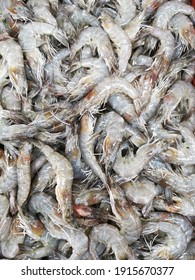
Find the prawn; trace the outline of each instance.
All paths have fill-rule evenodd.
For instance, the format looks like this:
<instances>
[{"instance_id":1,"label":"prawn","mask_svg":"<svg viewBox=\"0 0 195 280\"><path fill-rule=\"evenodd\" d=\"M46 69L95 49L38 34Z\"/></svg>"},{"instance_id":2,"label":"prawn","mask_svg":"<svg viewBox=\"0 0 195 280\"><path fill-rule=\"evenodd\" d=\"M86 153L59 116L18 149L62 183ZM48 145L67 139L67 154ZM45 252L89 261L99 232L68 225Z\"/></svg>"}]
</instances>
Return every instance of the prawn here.
<instances>
[{"instance_id":1,"label":"prawn","mask_svg":"<svg viewBox=\"0 0 195 280\"><path fill-rule=\"evenodd\" d=\"M77 52L81 49L86 45L89 45L94 51L97 47L97 51L100 58L103 58L110 72L113 67L114 67L115 63L115 56L112 47L111 43L108 36L104 30L102 28L98 27L88 27L81 32L76 42L72 45L71 50L71 54L70 58L72 61Z\"/></svg>"},{"instance_id":2,"label":"prawn","mask_svg":"<svg viewBox=\"0 0 195 280\"><path fill-rule=\"evenodd\" d=\"M187 242L185 234L179 225L168 222L163 221L160 221L156 222L148 222L143 228L142 235L148 235L155 232L162 232L166 234L167 235L165 239L162 244L158 244L152 247L151 251L148 255L149 260L150 259L169 259L167 260L177 259L184 253L187 247Z\"/></svg>"},{"instance_id":3,"label":"prawn","mask_svg":"<svg viewBox=\"0 0 195 280\"><path fill-rule=\"evenodd\" d=\"M132 260L135 259L132 249L128 246L128 243L125 238L119 231L117 228L111 225L107 224L103 224L95 226L94 226L90 234L90 252L92 255L94 260L95 259L99 259L99 256L97 252L98 246L99 243L103 243L106 247L107 253L109 249L112 249L116 259L119 260L124 260L128 259Z\"/></svg>"},{"instance_id":4,"label":"prawn","mask_svg":"<svg viewBox=\"0 0 195 280\"><path fill-rule=\"evenodd\" d=\"M1 104L4 109L12 111L21 111L22 103L20 97L16 91L16 90L12 88L12 90L10 86L5 86L1 92Z\"/></svg>"},{"instance_id":5,"label":"prawn","mask_svg":"<svg viewBox=\"0 0 195 280\"><path fill-rule=\"evenodd\" d=\"M136 15L136 6L135 1L131 0L116 0L117 14L116 19L115 17L115 22L121 26L122 27L126 26Z\"/></svg>"},{"instance_id":6,"label":"prawn","mask_svg":"<svg viewBox=\"0 0 195 280\"><path fill-rule=\"evenodd\" d=\"M72 192L71 190L73 178L73 171L72 166L68 160L62 155L59 153L54 151L50 146L42 144L42 143L33 141L34 145L37 146L46 157L48 161L51 165L55 173L56 179L55 177L56 183L55 192L56 196L62 215L64 221L68 221L71 219L72 207Z\"/></svg>"},{"instance_id":7,"label":"prawn","mask_svg":"<svg viewBox=\"0 0 195 280\"><path fill-rule=\"evenodd\" d=\"M31 183L30 165L31 161L32 144L26 141L21 148L19 154L17 161L17 178L18 184L17 201L19 206L21 206L24 204L28 197L30 191Z\"/></svg>"},{"instance_id":8,"label":"prawn","mask_svg":"<svg viewBox=\"0 0 195 280\"><path fill-rule=\"evenodd\" d=\"M65 34L59 29L52 25L47 23L39 22L31 22L21 27L18 37L19 41L20 44L32 71L33 75L38 81L41 85L42 83L42 79L44 75L44 68L46 61L46 59L40 51L38 47L40 47L43 43L41 36L52 36L57 40L64 46L68 46ZM31 31L29 34L29 30Z\"/></svg>"},{"instance_id":9,"label":"prawn","mask_svg":"<svg viewBox=\"0 0 195 280\"><path fill-rule=\"evenodd\" d=\"M132 45L130 40L128 36L124 30L114 22L110 16L104 12L102 12L101 17L101 24L108 35L111 41L114 43L118 57L118 62L119 72L122 73L127 69L127 65L132 53Z\"/></svg>"},{"instance_id":10,"label":"prawn","mask_svg":"<svg viewBox=\"0 0 195 280\"><path fill-rule=\"evenodd\" d=\"M26 96L28 88L27 84L25 71L24 64L24 60L22 50L20 45L5 32L0 35L0 53L2 56L4 61L5 61L8 72L9 77L12 84L16 90L17 93L22 96Z\"/></svg>"}]
</instances>

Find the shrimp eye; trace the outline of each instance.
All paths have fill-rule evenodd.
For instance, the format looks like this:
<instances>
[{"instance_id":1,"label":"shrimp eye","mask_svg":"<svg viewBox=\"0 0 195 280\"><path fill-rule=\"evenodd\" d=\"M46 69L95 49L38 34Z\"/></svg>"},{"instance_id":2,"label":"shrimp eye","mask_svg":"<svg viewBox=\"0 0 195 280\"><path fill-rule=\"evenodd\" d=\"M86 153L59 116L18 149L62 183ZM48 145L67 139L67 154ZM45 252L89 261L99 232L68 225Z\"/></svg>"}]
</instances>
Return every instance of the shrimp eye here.
<instances>
[{"instance_id":1,"label":"shrimp eye","mask_svg":"<svg viewBox=\"0 0 195 280\"><path fill-rule=\"evenodd\" d=\"M129 153L129 149L127 148L125 148L121 150L121 154L123 158L124 157L128 155Z\"/></svg>"}]
</instances>

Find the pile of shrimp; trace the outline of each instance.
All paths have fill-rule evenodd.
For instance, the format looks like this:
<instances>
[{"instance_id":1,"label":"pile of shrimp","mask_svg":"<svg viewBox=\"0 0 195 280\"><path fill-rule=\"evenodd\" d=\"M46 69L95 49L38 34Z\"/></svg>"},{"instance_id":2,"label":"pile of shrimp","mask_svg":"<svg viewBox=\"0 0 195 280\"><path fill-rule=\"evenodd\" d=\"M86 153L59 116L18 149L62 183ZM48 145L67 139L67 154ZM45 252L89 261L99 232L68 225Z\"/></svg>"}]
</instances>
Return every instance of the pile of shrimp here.
<instances>
[{"instance_id":1,"label":"pile of shrimp","mask_svg":"<svg viewBox=\"0 0 195 280\"><path fill-rule=\"evenodd\" d=\"M194 3L186 0L28 0L0 0L0 258L4 259L109 260L154 260L195 259L195 87L195 14Z\"/></svg>"}]
</instances>

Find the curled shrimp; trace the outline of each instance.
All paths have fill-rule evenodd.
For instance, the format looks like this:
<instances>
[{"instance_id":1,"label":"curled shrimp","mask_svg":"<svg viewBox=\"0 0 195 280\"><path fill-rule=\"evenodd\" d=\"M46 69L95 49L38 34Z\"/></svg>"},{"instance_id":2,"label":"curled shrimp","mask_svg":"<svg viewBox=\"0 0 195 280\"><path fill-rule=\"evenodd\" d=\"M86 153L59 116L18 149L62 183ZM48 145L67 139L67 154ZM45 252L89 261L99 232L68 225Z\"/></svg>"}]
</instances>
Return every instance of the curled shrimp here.
<instances>
[{"instance_id":1,"label":"curled shrimp","mask_svg":"<svg viewBox=\"0 0 195 280\"><path fill-rule=\"evenodd\" d=\"M158 244L152 247L151 252L147 256L151 259L169 259L167 260L177 259L184 253L187 247L187 242L186 237L184 233L179 225L168 222L160 221L156 222L148 222L144 227L142 233L143 235L147 235L156 232L162 232L166 234L166 237L162 244Z\"/></svg>"},{"instance_id":2,"label":"curled shrimp","mask_svg":"<svg viewBox=\"0 0 195 280\"><path fill-rule=\"evenodd\" d=\"M38 47L42 45L43 43L41 36L52 36L61 43L67 47L67 43L66 38L63 32L54 26L50 24L41 22L31 22L21 27L18 37L21 47L24 52L30 66L33 74L35 78L39 81L40 85L42 83L42 79L44 75L43 67L44 68L46 60L42 53L40 51ZM30 34L29 30L31 30Z\"/></svg>"},{"instance_id":3,"label":"curled shrimp","mask_svg":"<svg viewBox=\"0 0 195 280\"><path fill-rule=\"evenodd\" d=\"M27 84L24 66L24 60L22 50L20 45L13 39L7 34L6 33L2 33L0 37L0 53L2 56L4 61L5 61L9 76L10 80L16 91L19 95L24 95L24 97L27 93Z\"/></svg>"},{"instance_id":4,"label":"curled shrimp","mask_svg":"<svg viewBox=\"0 0 195 280\"><path fill-rule=\"evenodd\" d=\"M52 166L54 170L56 178L56 183L55 192L56 196L64 221L66 221L70 220L72 211L72 191L71 191L73 176L73 171L72 166L70 163L64 156L59 153L54 151L50 146L40 143L34 142L35 145L39 147L41 151L46 157L48 161Z\"/></svg>"},{"instance_id":5,"label":"curled shrimp","mask_svg":"<svg viewBox=\"0 0 195 280\"><path fill-rule=\"evenodd\" d=\"M135 178L142 171L145 166L154 155L158 153L162 150L162 143L158 142L154 143L147 143L141 146L137 151L135 155L134 155L132 151L129 150L129 147L121 147L118 152L113 166L113 170L119 175L122 181L126 182L131 180Z\"/></svg>"},{"instance_id":6,"label":"curled shrimp","mask_svg":"<svg viewBox=\"0 0 195 280\"><path fill-rule=\"evenodd\" d=\"M181 41L184 45L188 47L189 45L193 48L195 48L195 30L192 22L186 15L179 13L172 18L169 24L170 27L173 32L180 37Z\"/></svg>"},{"instance_id":7,"label":"curled shrimp","mask_svg":"<svg viewBox=\"0 0 195 280\"><path fill-rule=\"evenodd\" d=\"M72 45L71 50L71 59L72 61L76 54L83 46L87 45L91 46L95 51L96 47L100 58L103 58L106 64L109 69L110 72L113 67L114 67L115 62L115 58L111 43L108 36L104 30L102 28L98 27L88 27L81 32L76 42Z\"/></svg>"},{"instance_id":8,"label":"curled shrimp","mask_svg":"<svg viewBox=\"0 0 195 280\"><path fill-rule=\"evenodd\" d=\"M72 260L80 260L87 253L88 247L88 238L84 232L81 231L83 230L70 228L60 225L58 225L54 223L48 218L42 217L41 219L51 236L55 238L65 240L69 243L69 247L72 247L72 253L69 259Z\"/></svg>"},{"instance_id":9,"label":"curled shrimp","mask_svg":"<svg viewBox=\"0 0 195 280\"><path fill-rule=\"evenodd\" d=\"M48 193L40 192L42 193L36 193L34 194L30 197L28 207L31 213L39 213L43 215L45 217L49 217L54 223L59 224L64 224L64 222L62 219L62 215L59 210L58 207L57 201L50 195L46 194Z\"/></svg>"},{"instance_id":10,"label":"curled shrimp","mask_svg":"<svg viewBox=\"0 0 195 280\"><path fill-rule=\"evenodd\" d=\"M107 251L110 249L112 249L116 259L119 260L132 259L130 260L135 259L131 248L129 247L127 242L125 238L118 230L118 229L111 225L107 224L103 224L93 227L93 228L90 234L90 252L92 255L93 259L99 259L98 252L97 254L98 244L102 242L105 246Z\"/></svg>"},{"instance_id":11,"label":"curled shrimp","mask_svg":"<svg viewBox=\"0 0 195 280\"><path fill-rule=\"evenodd\" d=\"M106 32L107 32L110 39L114 44L116 48L116 50L118 57L119 72L122 73L126 70L128 62L130 58L132 51L132 45L130 40L128 36L124 30L114 22L110 16L104 12L101 15L101 24Z\"/></svg>"},{"instance_id":12,"label":"curled shrimp","mask_svg":"<svg viewBox=\"0 0 195 280\"><path fill-rule=\"evenodd\" d=\"M31 160L32 144L28 142L25 142L21 148L19 154L17 161L17 176L18 184L17 201L19 206L21 206L24 204L28 197L30 191L31 183L30 164Z\"/></svg>"},{"instance_id":13,"label":"curled shrimp","mask_svg":"<svg viewBox=\"0 0 195 280\"><path fill-rule=\"evenodd\" d=\"M70 99L76 100L80 99L96 86L96 84L97 84L106 77L109 76L109 72L107 67L105 63L102 59L92 58L87 58L79 61L73 64L72 67L71 71L74 71L82 67L82 68L87 69L87 75L81 78L75 88L72 89L70 93Z\"/></svg>"},{"instance_id":14,"label":"curled shrimp","mask_svg":"<svg viewBox=\"0 0 195 280\"><path fill-rule=\"evenodd\" d=\"M78 110L77 113L80 112L81 116L85 111L89 110L93 113L98 111L99 107L107 102L108 98L115 94L119 92L122 93L127 96L133 101L135 106L138 110L139 104L138 100L137 100L139 96L139 92L126 80L120 77L115 76L106 78L98 83L94 89L88 93L78 106Z\"/></svg>"}]
</instances>

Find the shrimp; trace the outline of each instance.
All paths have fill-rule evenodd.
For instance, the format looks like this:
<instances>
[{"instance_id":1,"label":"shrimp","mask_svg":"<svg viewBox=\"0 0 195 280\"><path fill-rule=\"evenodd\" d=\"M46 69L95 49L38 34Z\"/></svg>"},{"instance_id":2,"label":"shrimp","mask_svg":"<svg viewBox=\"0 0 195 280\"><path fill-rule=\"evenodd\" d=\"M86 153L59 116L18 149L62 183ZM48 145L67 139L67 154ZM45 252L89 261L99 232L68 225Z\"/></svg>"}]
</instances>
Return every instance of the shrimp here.
<instances>
[{"instance_id":1,"label":"shrimp","mask_svg":"<svg viewBox=\"0 0 195 280\"><path fill-rule=\"evenodd\" d=\"M96 113L101 105L106 103L109 98L110 97L114 94L120 92L127 96L134 102L135 108L137 108L138 110L139 105L138 100L139 96L139 92L126 80L122 78L115 76L106 78L98 83L94 89L88 93L78 106L78 110L75 111L80 112L81 115L88 110L93 113Z\"/></svg>"},{"instance_id":2,"label":"shrimp","mask_svg":"<svg viewBox=\"0 0 195 280\"><path fill-rule=\"evenodd\" d=\"M20 226L20 221L18 215L15 218L14 216L8 235L1 239L1 248L3 256L9 259L13 259L19 252L19 244L23 244L25 236L24 232L23 231Z\"/></svg>"},{"instance_id":3,"label":"shrimp","mask_svg":"<svg viewBox=\"0 0 195 280\"><path fill-rule=\"evenodd\" d=\"M189 176L185 176L176 172L172 171L170 171L167 169L153 169L151 170L147 170L144 172L150 179L164 187L167 187L176 193L189 196L195 196L195 184L194 186L195 180L195 174L193 174Z\"/></svg>"},{"instance_id":4,"label":"shrimp","mask_svg":"<svg viewBox=\"0 0 195 280\"><path fill-rule=\"evenodd\" d=\"M153 207L156 209L163 211L167 211L172 213L176 213L180 214L184 216L194 216L195 214L195 201L194 197L185 196L181 195L177 195L179 196L173 196L172 201L172 203L168 203L162 198L164 197L156 197L153 202Z\"/></svg>"},{"instance_id":5,"label":"shrimp","mask_svg":"<svg viewBox=\"0 0 195 280\"><path fill-rule=\"evenodd\" d=\"M25 21L31 19L32 17L32 12L22 0L5 0L7 1L2 1L1 8L3 12L5 15L9 13L14 20L21 20Z\"/></svg>"},{"instance_id":6,"label":"shrimp","mask_svg":"<svg viewBox=\"0 0 195 280\"><path fill-rule=\"evenodd\" d=\"M92 188L90 189L85 190L81 191L78 195L75 195L74 203L77 205L92 206L90 205L98 204L102 201L108 199L108 192L105 190L101 188Z\"/></svg>"},{"instance_id":7,"label":"shrimp","mask_svg":"<svg viewBox=\"0 0 195 280\"><path fill-rule=\"evenodd\" d=\"M96 176L100 178L100 179L104 185L107 185L107 179L105 174L98 163L94 154L94 143L93 134L96 120L95 118L91 116L89 112L85 112L87 113L84 113L81 119L80 124L79 143L81 151L81 155L85 163L89 166Z\"/></svg>"},{"instance_id":8,"label":"shrimp","mask_svg":"<svg viewBox=\"0 0 195 280\"><path fill-rule=\"evenodd\" d=\"M78 32L79 32L84 29L85 25L86 26L98 27L100 25L98 19L93 15L86 10L85 9L81 9L77 6L73 4L71 5L65 5L65 9L69 19L77 31Z\"/></svg>"},{"instance_id":9,"label":"shrimp","mask_svg":"<svg viewBox=\"0 0 195 280\"><path fill-rule=\"evenodd\" d=\"M135 145L137 147L139 147L147 143L147 139L145 135L132 125L130 124L125 124L125 135L124 133L125 138L129 138L129 141Z\"/></svg>"},{"instance_id":10,"label":"shrimp","mask_svg":"<svg viewBox=\"0 0 195 280\"><path fill-rule=\"evenodd\" d=\"M51 220L48 217L46 218L41 217L41 220L50 234L52 236L55 238L65 240L69 243L70 247L72 247L72 253L70 257L69 256L69 260L80 260L87 253L88 247L88 238L84 232L82 230L69 228L65 226L56 224Z\"/></svg>"},{"instance_id":11,"label":"shrimp","mask_svg":"<svg viewBox=\"0 0 195 280\"><path fill-rule=\"evenodd\" d=\"M8 125L8 122L2 119L0 121L0 141L11 141L16 139L25 138L29 138L34 136L37 132L37 128L30 124L28 125L22 124L18 124Z\"/></svg>"},{"instance_id":12,"label":"shrimp","mask_svg":"<svg viewBox=\"0 0 195 280\"><path fill-rule=\"evenodd\" d=\"M24 52L31 69L34 76L40 84L42 84L41 80L42 80L44 72L44 68L46 60L42 53L40 51L38 47L42 45L42 41L41 36L52 36L62 44L62 45L67 46L67 42L65 34L59 29L52 25L47 23L37 22L31 22L21 27L18 37L19 41L19 42ZM29 30L31 31L29 34Z\"/></svg>"},{"instance_id":13,"label":"shrimp","mask_svg":"<svg viewBox=\"0 0 195 280\"><path fill-rule=\"evenodd\" d=\"M62 216L58 208L58 206L57 202L52 196L47 194L47 193L42 192L40 193L36 193L31 196L29 200L28 207L31 213L36 213L34 214L40 213L45 217L49 217L54 223L63 225L64 223Z\"/></svg>"},{"instance_id":14,"label":"shrimp","mask_svg":"<svg viewBox=\"0 0 195 280\"><path fill-rule=\"evenodd\" d=\"M121 26L123 27L127 25L136 15L136 6L135 1L131 0L118 0L116 1L117 11L118 9L117 15L115 19L115 22Z\"/></svg>"},{"instance_id":15,"label":"shrimp","mask_svg":"<svg viewBox=\"0 0 195 280\"><path fill-rule=\"evenodd\" d=\"M107 165L111 164L114 162L116 154L123 137L124 133L124 129L125 125L124 120L121 116L114 112L108 112L110 113L106 113L99 118L97 122L95 132L99 133L102 132L103 136L103 138L105 133L105 137L103 143L103 153L101 161L102 161Z\"/></svg>"},{"instance_id":16,"label":"shrimp","mask_svg":"<svg viewBox=\"0 0 195 280\"><path fill-rule=\"evenodd\" d=\"M138 215L134 209L131 205L129 201L127 201L124 193L122 189L118 186L115 186L111 188L110 199L112 211L114 215L115 215L120 228L120 233L124 236L128 243L129 244L131 244L137 240L140 236L142 229L141 221Z\"/></svg>"},{"instance_id":17,"label":"shrimp","mask_svg":"<svg viewBox=\"0 0 195 280\"><path fill-rule=\"evenodd\" d=\"M71 22L68 16L66 8L66 5L62 5L64 4L60 5L56 15L56 18L59 28L61 28L66 35L69 41L70 40L71 42L76 35L76 31L74 26Z\"/></svg>"},{"instance_id":18,"label":"shrimp","mask_svg":"<svg viewBox=\"0 0 195 280\"><path fill-rule=\"evenodd\" d=\"M33 178L40 169L46 162L46 157L44 155L40 155L34 159L31 164L31 178Z\"/></svg>"},{"instance_id":19,"label":"shrimp","mask_svg":"<svg viewBox=\"0 0 195 280\"><path fill-rule=\"evenodd\" d=\"M16 111L21 111L21 107L22 107L20 96L18 94L15 89L11 89L11 87L9 86L5 86L2 91L1 94L1 103L3 108L7 110Z\"/></svg>"},{"instance_id":20,"label":"shrimp","mask_svg":"<svg viewBox=\"0 0 195 280\"><path fill-rule=\"evenodd\" d=\"M193 48L195 48L195 30L192 22L186 15L179 13L172 18L169 24L170 27L173 32L180 37L182 43L186 46L190 46Z\"/></svg>"},{"instance_id":21,"label":"shrimp","mask_svg":"<svg viewBox=\"0 0 195 280\"><path fill-rule=\"evenodd\" d=\"M141 178L134 181L130 181L121 185L120 187L122 188L128 200L132 201L137 204L147 205L148 204L152 201L153 201L153 198L158 195L158 190L154 183L145 178Z\"/></svg>"},{"instance_id":22,"label":"shrimp","mask_svg":"<svg viewBox=\"0 0 195 280\"><path fill-rule=\"evenodd\" d=\"M73 171L72 167L70 163L64 156L59 153L54 151L50 146L42 144L43 143L38 142L34 142L35 146L39 147L41 151L46 157L49 163L51 164L56 176L56 183L55 192L56 196L62 215L64 221L68 221L71 219L72 207L72 192L71 190L73 178Z\"/></svg>"},{"instance_id":23,"label":"shrimp","mask_svg":"<svg viewBox=\"0 0 195 280\"><path fill-rule=\"evenodd\" d=\"M131 99L123 94L119 93L116 93L108 98L108 103L113 109L115 111L119 114L129 123L133 123L134 121L138 116L134 105Z\"/></svg>"},{"instance_id":24,"label":"shrimp","mask_svg":"<svg viewBox=\"0 0 195 280\"><path fill-rule=\"evenodd\" d=\"M148 31L151 35L155 37L159 40L161 45L156 54L157 58L154 61L154 66L160 75L160 77L164 77L162 76L165 75L169 67L171 61L174 54L175 43L175 39L171 32L169 30L165 30L161 28L149 26L145 26L145 31ZM160 58L157 57L159 56Z\"/></svg>"},{"instance_id":25,"label":"shrimp","mask_svg":"<svg viewBox=\"0 0 195 280\"><path fill-rule=\"evenodd\" d=\"M160 6L154 16L153 25L154 26L159 27L163 29L167 29L168 24L171 19L174 15L179 13L191 16L194 12L194 8L191 6L184 3L177 1L173 0L164 3Z\"/></svg>"},{"instance_id":26,"label":"shrimp","mask_svg":"<svg viewBox=\"0 0 195 280\"><path fill-rule=\"evenodd\" d=\"M177 225L180 226L186 237L186 240L188 244L191 240L193 236L193 227L189 220L185 217L181 215L173 213L161 212L155 212L151 213L147 220L156 222L160 221L169 222Z\"/></svg>"},{"instance_id":27,"label":"shrimp","mask_svg":"<svg viewBox=\"0 0 195 280\"><path fill-rule=\"evenodd\" d=\"M131 152L127 146L127 148L123 146L120 149L117 154L116 159L113 166L113 170L118 174L120 178L123 182L127 182L133 179L138 176L140 172L144 169L145 166L154 155L162 151L163 147L163 143L159 142L155 142L151 143L147 143L141 146L137 151L135 155L134 155L132 151Z\"/></svg>"},{"instance_id":28,"label":"shrimp","mask_svg":"<svg viewBox=\"0 0 195 280\"><path fill-rule=\"evenodd\" d=\"M0 179L0 193L7 193L14 189L17 185L17 175L16 160L14 159L8 159L7 162L5 160L5 165L3 169L3 174L1 174Z\"/></svg>"},{"instance_id":29,"label":"shrimp","mask_svg":"<svg viewBox=\"0 0 195 280\"><path fill-rule=\"evenodd\" d=\"M55 173L53 169L52 168L51 164L48 162L42 166L32 182L31 191L32 194L38 192L43 192L44 190L52 185L55 177Z\"/></svg>"},{"instance_id":30,"label":"shrimp","mask_svg":"<svg viewBox=\"0 0 195 280\"><path fill-rule=\"evenodd\" d=\"M114 67L115 63L115 58L111 43L108 36L104 30L102 28L98 27L88 27L81 32L76 42L72 45L71 50L71 59L72 61L76 54L83 46L88 45L93 49L95 50L97 47L97 51L100 58L103 58L110 72L113 67Z\"/></svg>"},{"instance_id":31,"label":"shrimp","mask_svg":"<svg viewBox=\"0 0 195 280\"><path fill-rule=\"evenodd\" d=\"M82 98L91 90L102 80L106 77L109 76L109 72L107 67L105 63L102 59L92 58L86 58L88 59L83 59L73 64L72 67L71 71L74 71L82 67L87 69L87 75L81 78L75 88L74 88L70 91L70 95L69 98L74 101Z\"/></svg>"},{"instance_id":32,"label":"shrimp","mask_svg":"<svg viewBox=\"0 0 195 280\"><path fill-rule=\"evenodd\" d=\"M110 16L104 12L102 12L101 17L101 24L106 32L107 32L110 39L114 44L116 48L116 50L118 57L119 72L122 73L127 69L127 65L132 53L132 45L130 40L128 36L124 30L121 27L114 23L114 22Z\"/></svg>"},{"instance_id":33,"label":"shrimp","mask_svg":"<svg viewBox=\"0 0 195 280\"><path fill-rule=\"evenodd\" d=\"M0 193L0 240L1 238L1 228L3 228L3 225L7 216L9 209L9 201L5 195L1 195Z\"/></svg>"},{"instance_id":34,"label":"shrimp","mask_svg":"<svg viewBox=\"0 0 195 280\"><path fill-rule=\"evenodd\" d=\"M17 161L17 176L18 184L17 201L19 206L21 206L24 204L28 197L30 191L31 183L30 164L31 160L32 144L26 141L21 148L20 151Z\"/></svg>"},{"instance_id":35,"label":"shrimp","mask_svg":"<svg viewBox=\"0 0 195 280\"><path fill-rule=\"evenodd\" d=\"M126 32L128 36L131 41L131 42L135 41L136 38L139 33L142 26L142 22L144 21L145 17L145 11L142 11L142 12L135 16L127 25L127 26L124 27L124 31Z\"/></svg>"},{"instance_id":36,"label":"shrimp","mask_svg":"<svg viewBox=\"0 0 195 280\"><path fill-rule=\"evenodd\" d=\"M152 247L151 252L149 252L148 257L150 259L169 259L167 260L177 259L184 253L187 247L187 242L185 234L179 225L171 223L172 222L157 221L159 222L148 222L144 227L142 233L143 236L148 235L155 232L162 232L166 234L167 235L165 239L162 244L158 244Z\"/></svg>"},{"instance_id":37,"label":"shrimp","mask_svg":"<svg viewBox=\"0 0 195 280\"><path fill-rule=\"evenodd\" d=\"M29 7L33 12L34 16L34 20L40 21L43 22L50 24L54 26L57 26L57 22L55 18L52 14L50 10L50 3L52 4L53 1L49 0L42 0L41 2L38 0L28 0L27 3L27 7ZM58 3L58 1L54 1L56 2L57 5Z\"/></svg>"},{"instance_id":38,"label":"shrimp","mask_svg":"<svg viewBox=\"0 0 195 280\"><path fill-rule=\"evenodd\" d=\"M22 96L26 96L27 94L27 90L28 88L26 78L24 66L24 60L22 50L20 45L6 33L5 32L1 34L0 39L0 53L2 56L8 70L9 77L12 84L16 90L17 93Z\"/></svg>"},{"instance_id":39,"label":"shrimp","mask_svg":"<svg viewBox=\"0 0 195 280\"><path fill-rule=\"evenodd\" d=\"M100 225L94 226L90 234L90 252L92 255L94 260L95 259L99 259L99 256L97 252L99 243L103 243L106 247L106 250L112 249L116 259L119 260L124 260L128 259L132 260L135 259L132 249L129 247L127 242L125 238L119 231L117 228L111 225L106 224L102 224Z\"/></svg>"}]
</instances>

